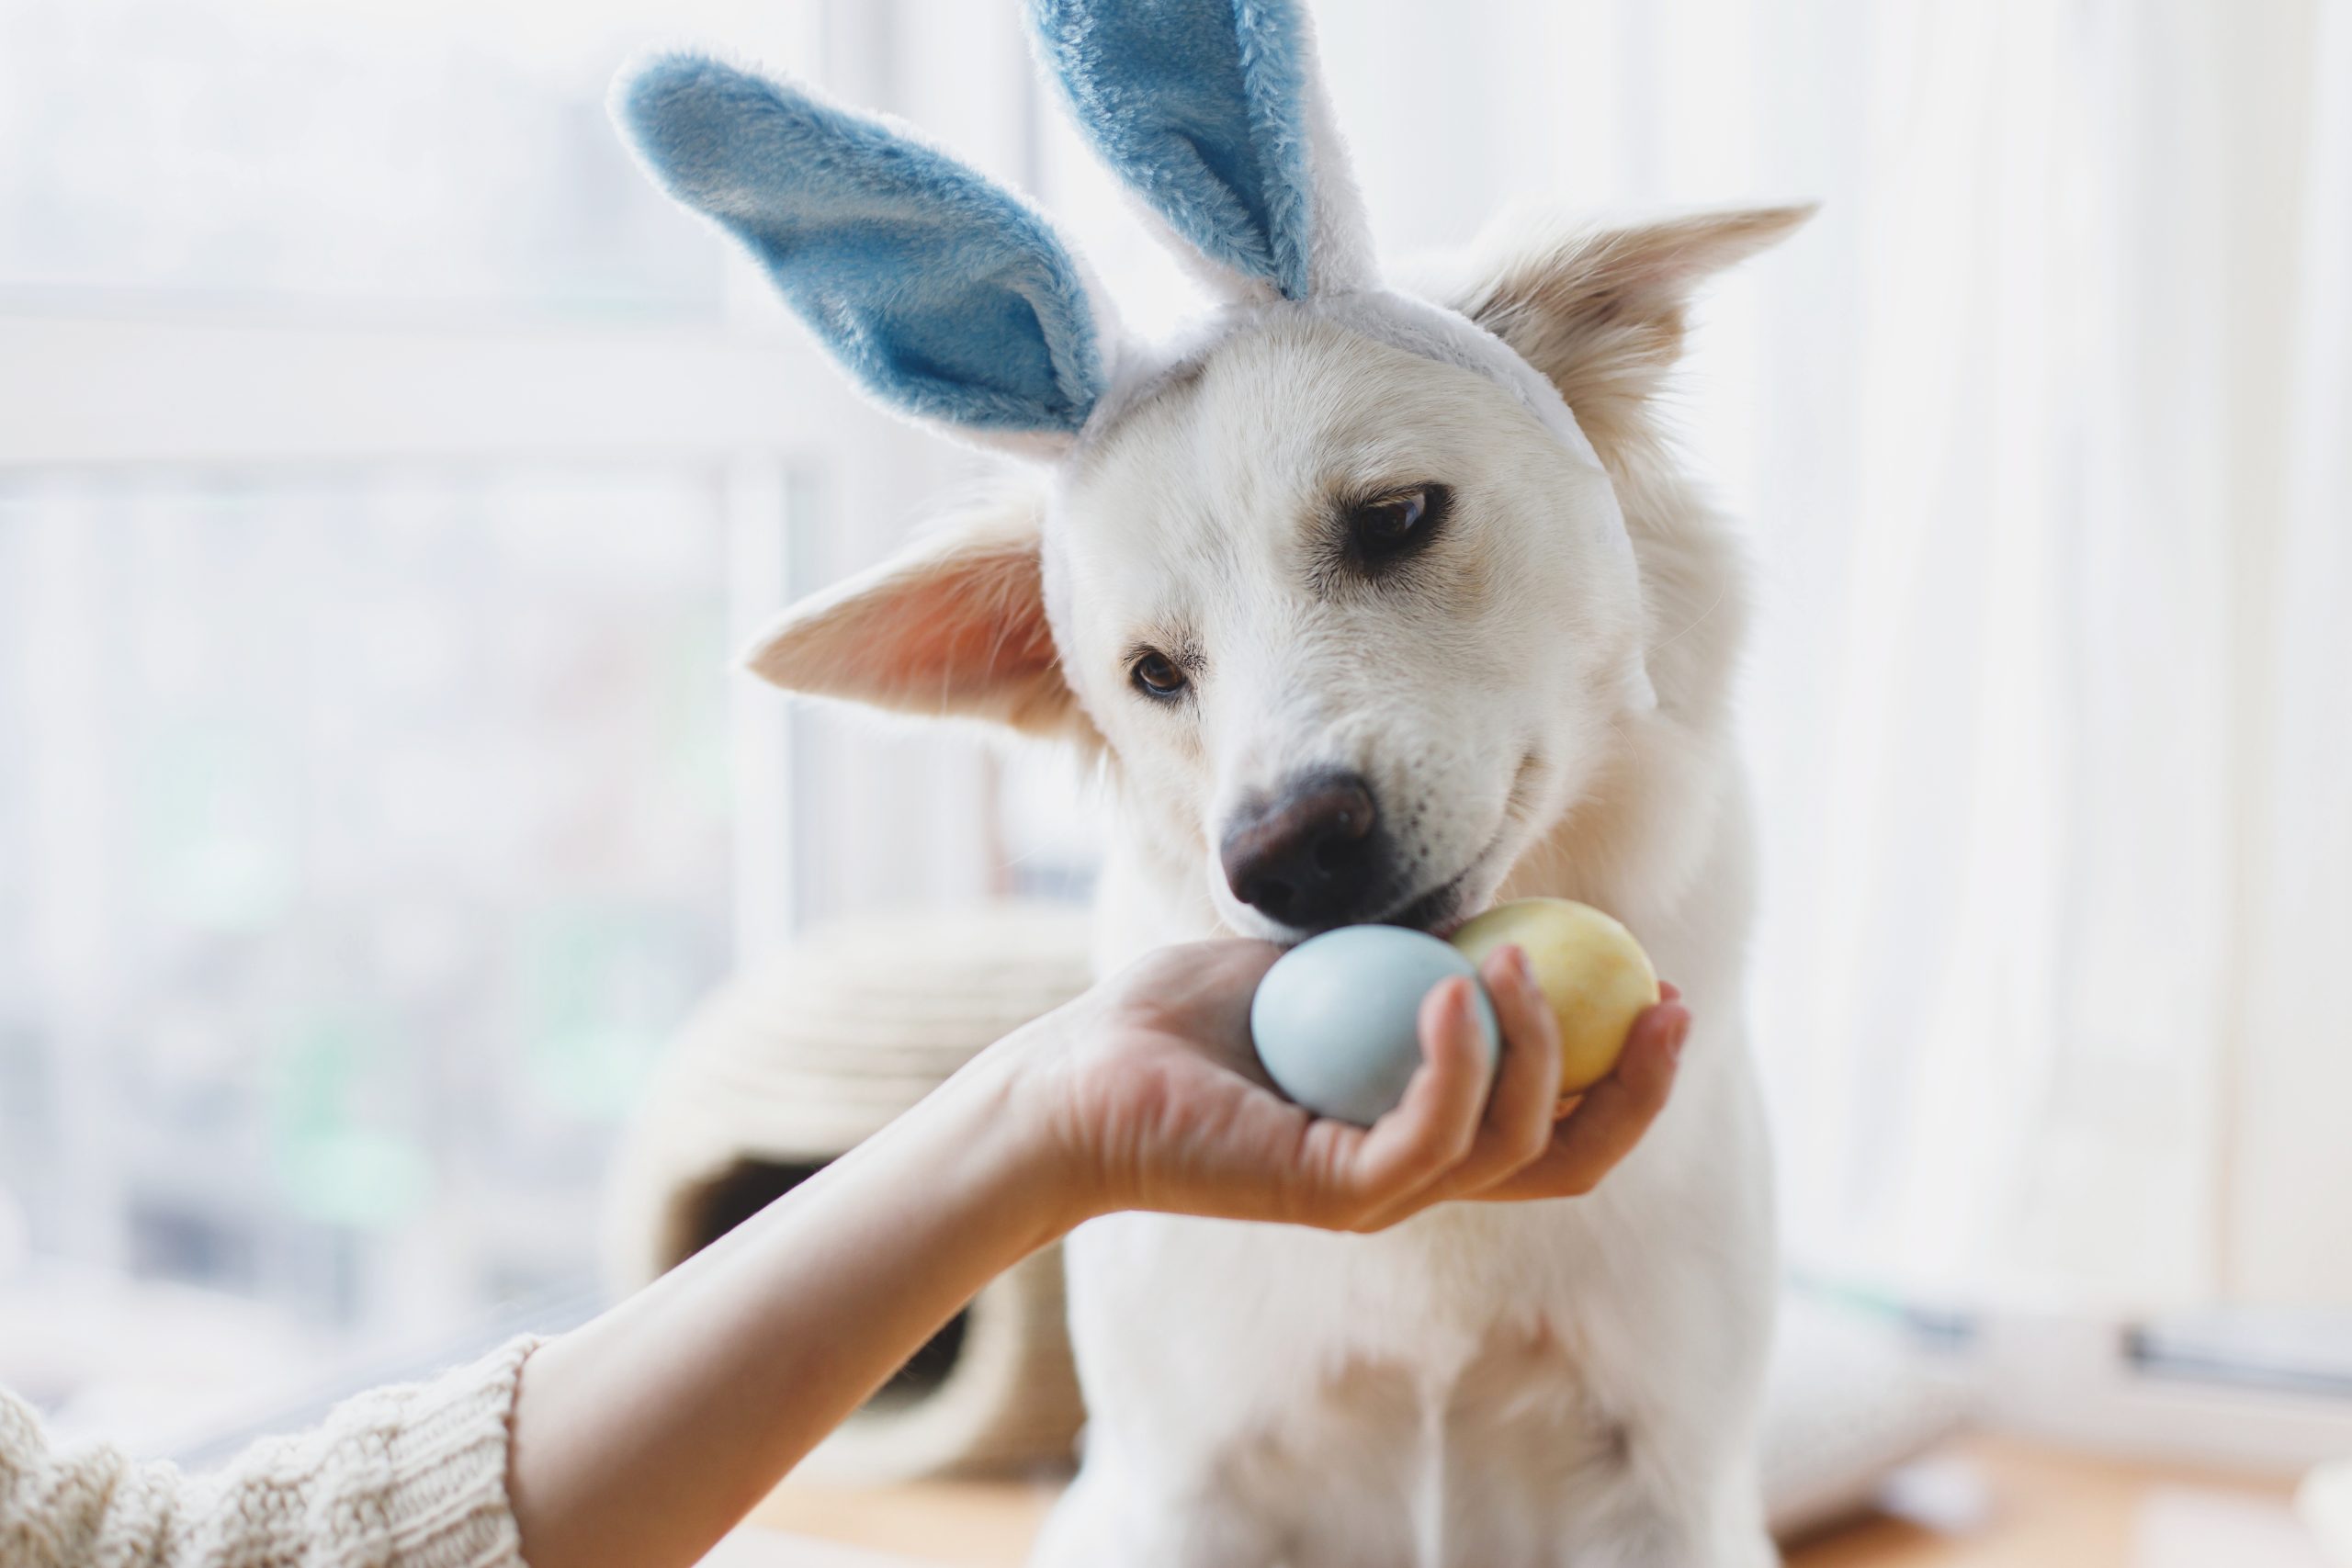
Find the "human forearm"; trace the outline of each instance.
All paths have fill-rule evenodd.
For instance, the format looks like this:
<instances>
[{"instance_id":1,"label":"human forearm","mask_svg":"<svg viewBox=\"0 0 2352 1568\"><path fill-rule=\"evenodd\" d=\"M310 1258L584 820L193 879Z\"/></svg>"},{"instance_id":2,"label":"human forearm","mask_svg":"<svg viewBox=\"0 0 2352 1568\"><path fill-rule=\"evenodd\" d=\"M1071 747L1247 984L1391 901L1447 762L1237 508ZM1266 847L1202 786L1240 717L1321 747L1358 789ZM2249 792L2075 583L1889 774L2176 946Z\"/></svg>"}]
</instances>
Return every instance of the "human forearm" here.
<instances>
[{"instance_id":1,"label":"human forearm","mask_svg":"<svg viewBox=\"0 0 2352 1568\"><path fill-rule=\"evenodd\" d=\"M628 1303L539 1350L528 1362L516 1411L510 1490L532 1568L690 1563L989 1280L1078 1219L1016 1100L1017 1050L998 1049L899 1122Z\"/></svg>"}]
</instances>

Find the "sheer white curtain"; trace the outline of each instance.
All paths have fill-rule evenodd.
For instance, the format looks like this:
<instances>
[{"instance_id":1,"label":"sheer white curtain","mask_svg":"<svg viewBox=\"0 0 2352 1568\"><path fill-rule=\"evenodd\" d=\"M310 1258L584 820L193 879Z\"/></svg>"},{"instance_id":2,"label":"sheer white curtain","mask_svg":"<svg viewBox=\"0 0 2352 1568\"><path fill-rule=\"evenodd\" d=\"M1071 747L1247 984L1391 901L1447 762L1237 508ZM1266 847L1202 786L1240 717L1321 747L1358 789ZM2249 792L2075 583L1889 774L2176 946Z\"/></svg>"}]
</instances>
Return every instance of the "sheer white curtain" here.
<instances>
[{"instance_id":1,"label":"sheer white curtain","mask_svg":"<svg viewBox=\"0 0 2352 1568\"><path fill-rule=\"evenodd\" d=\"M2294 270L2278 336L2288 344L2278 502L2279 521L2257 580L2267 588L2248 616L2260 684L2252 740L2261 790L2250 811L2242 1084L2234 1108L2240 1173L2229 1189L2227 1269L2233 1281L2270 1295L2352 1299L2352 1140L2342 1108L2352 1101L2352 0L2327 0L2313 23L2308 54L2312 97L2290 121L2290 135L2303 130L2286 254Z\"/></svg>"},{"instance_id":2,"label":"sheer white curtain","mask_svg":"<svg viewBox=\"0 0 2352 1568\"><path fill-rule=\"evenodd\" d=\"M2352 1300L2352 546L2345 502L2352 317L2352 67L2345 0L1991 0L1970 6L1853 0L1326 0L1321 28L1340 108L1388 254L1459 243L1504 201L1535 196L1600 209L1814 197L1826 204L1813 229L1720 290L1696 339L1686 410L1691 451L1753 525L1766 581L1747 709L1768 846L1768 911L1758 948L1757 1021L1777 1112L1791 1238L1802 1266L1919 1292L2147 1303L2225 1296ZM1063 136L1048 130L1044 181L1129 300L1160 314L1179 288Z\"/></svg>"},{"instance_id":3,"label":"sheer white curtain","mask_svg":"<svg viewBox=\"0 0 2352 1568\"><path fill-rule=\"evenodd\" d=\"M2319 1108L2352 1085L2352 1026L2340 987L2347 944L2352 645L2333 606L2350 590L2343 508L2319 475L2346 436L2344 311L2352 269L2321 251L2346 220L2345 92L2341 7L2177 3L1852 8L1837 26L1862 42L1857 75L1774 66L1776 112L1833 146L1829 265L1782 269L1747 386L1760 453L1753 503L1772 581L1750 709L1770 854L1758 999L1801 1254L1918 1287L2147 1302L2217 1297L2352 1301L2352 1145Z\"/></svg>"}]
</instances>

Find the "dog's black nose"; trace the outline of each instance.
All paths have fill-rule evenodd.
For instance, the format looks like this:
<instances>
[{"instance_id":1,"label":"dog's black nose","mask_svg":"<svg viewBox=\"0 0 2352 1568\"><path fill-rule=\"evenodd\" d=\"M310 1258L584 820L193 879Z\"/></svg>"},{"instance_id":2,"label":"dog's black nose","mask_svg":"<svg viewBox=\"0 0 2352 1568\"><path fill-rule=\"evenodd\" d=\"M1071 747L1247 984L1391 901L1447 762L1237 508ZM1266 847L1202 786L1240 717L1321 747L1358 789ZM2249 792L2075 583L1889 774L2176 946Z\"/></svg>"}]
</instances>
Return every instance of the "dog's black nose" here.
<instances>
[{"instance_id":1,"label":"dog's black nose","mask_svg":"<svg viewBox=\"0 0 2352 1568\"><path fill-rule=\"evenodd\" d=\"M1385 838L1378 830L1376 806L1366 781L1356 773L1333 771L1296 779L1272 797L1245 804L1228 826L1221 846L1221 863L1234 895L1271 918L1296 929L1320 929L1363 919L1375 913L1387 892Z\"/></svg>"}]
</instances>

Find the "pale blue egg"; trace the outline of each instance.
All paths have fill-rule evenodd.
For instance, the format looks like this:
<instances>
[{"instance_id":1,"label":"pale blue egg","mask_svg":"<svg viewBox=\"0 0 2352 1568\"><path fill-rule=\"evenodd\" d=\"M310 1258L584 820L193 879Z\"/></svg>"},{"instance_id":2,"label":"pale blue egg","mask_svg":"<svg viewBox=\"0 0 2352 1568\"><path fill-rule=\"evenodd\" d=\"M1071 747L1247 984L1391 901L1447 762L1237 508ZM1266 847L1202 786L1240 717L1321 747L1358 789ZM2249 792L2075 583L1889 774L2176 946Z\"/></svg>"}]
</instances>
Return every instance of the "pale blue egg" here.
<instances>
[{"instance_id":1,"label":"pale blue egg","mask_svg":"<svg viewBox=\"0 0 2352 1568\"><path fill-rule=\"evenodd\" d=\"M1430 989L1454 975L1472 977L1490 1065L1499 1046L1496 1016L1469 959L1444 941L1417 931L1385 925L1339 928L1305 942L1283 956L1261 980L1250 1013L1253 1043L1269 1075L1288 1098L1319 1114L1367 1126L1398 1103L1421 1058L1418 1030L1418 1010Z\"/></svg>"}]
</instances>

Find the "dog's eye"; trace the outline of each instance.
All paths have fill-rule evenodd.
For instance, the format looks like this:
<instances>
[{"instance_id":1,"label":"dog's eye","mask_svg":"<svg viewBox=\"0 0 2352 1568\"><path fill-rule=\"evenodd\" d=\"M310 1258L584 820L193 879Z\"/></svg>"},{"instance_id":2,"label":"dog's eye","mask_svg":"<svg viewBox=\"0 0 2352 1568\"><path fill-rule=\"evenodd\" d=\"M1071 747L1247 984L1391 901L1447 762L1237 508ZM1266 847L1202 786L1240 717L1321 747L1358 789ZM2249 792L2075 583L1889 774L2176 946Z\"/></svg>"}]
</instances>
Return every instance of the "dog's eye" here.
<instances>
[{"instance_id":1,"label":"dog's eye","mask_svg":"<svg viewBox=\"0 0 2352 1568\"><path fill-rule=\"evenodd\" d=\"M1132 682L1141 693L1155 699L1165 700L1181 695L1188 683L1186 675L1166 655L1148 649L1135 660L1130 671Z\"/></svg>"},{"instance_id":2,"label":"dog's eye","mask_svg":"<svg viewBox=\"0 0 2352 1568\"><path fill-rule=\"evenodd\" d=\"M1372 499L1351 506L1347 514L1350 547L1363 563L1376 566L1417 551L1434 535L1450 507L1451 493L1444 486L1430 484Z\"/></svg>"}]
</instances>

